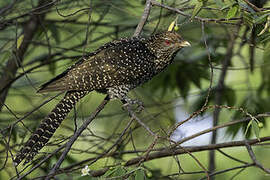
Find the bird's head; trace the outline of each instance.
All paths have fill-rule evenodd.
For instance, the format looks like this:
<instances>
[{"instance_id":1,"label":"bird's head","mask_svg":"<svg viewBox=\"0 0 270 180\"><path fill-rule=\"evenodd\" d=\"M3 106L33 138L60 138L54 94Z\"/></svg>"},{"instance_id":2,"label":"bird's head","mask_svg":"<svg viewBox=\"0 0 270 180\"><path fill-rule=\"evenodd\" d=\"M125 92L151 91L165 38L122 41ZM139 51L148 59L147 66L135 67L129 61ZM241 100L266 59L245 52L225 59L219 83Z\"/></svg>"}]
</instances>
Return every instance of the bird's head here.
<instances>
[{"instance_id":1,"label":"bird's head","mask_svg":"<svg viewBox=\"0 0 270 180\"><path fill-rule=\"evenodd\" d=\"M175 32L167 31L168 32L164 32L156 34L148 38L147 43L148 46L151 51L158 57L166 56L170 56L174 54L178 51L184 47L189 46L191 46L189 42L184 40L180 35Z\"/></svg>"}]
</instances>

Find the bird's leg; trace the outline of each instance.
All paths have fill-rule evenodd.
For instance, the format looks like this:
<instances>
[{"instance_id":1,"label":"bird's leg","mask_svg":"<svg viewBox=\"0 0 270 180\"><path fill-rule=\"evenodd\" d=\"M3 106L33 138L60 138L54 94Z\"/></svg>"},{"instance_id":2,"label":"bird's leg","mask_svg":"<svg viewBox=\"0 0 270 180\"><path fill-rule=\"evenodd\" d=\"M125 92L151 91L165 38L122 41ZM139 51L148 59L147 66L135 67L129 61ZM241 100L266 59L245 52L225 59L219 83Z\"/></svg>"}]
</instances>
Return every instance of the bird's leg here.
<instances>
[{"instance_id":1,"label":"bird's leg","mask_svg":"<svg viewBox=\"0 0 270 180\"><path fill-rule=\"evenodd\" d=\"M140 112L144 110L144 107L143 102L139 101L141 100L136 99L132 99L127 96L126 96L121 99L121 100L123 104L123 107L127 107L128 108L132 105L137 105L136 110L138 112Z\"/></svg>"},{"instance_id":2,"label":"bird's leg","mask_svg":"<svg viewBox=\"0 0 270 180\"><path fill-rule=\"evenodd\" d=\"M127 96L129 90L131 89L130 86L126 85L125 86L121 86L110 88L109 87L107 92L111 100L112 99L118 99L122 101L123 105L123 107L125 107L129 108L133 105L137 105L136 109L139 113L140 112L144 109L143 103L140 101L136 99L132 99Z\"/></svg>"}]
</instances>

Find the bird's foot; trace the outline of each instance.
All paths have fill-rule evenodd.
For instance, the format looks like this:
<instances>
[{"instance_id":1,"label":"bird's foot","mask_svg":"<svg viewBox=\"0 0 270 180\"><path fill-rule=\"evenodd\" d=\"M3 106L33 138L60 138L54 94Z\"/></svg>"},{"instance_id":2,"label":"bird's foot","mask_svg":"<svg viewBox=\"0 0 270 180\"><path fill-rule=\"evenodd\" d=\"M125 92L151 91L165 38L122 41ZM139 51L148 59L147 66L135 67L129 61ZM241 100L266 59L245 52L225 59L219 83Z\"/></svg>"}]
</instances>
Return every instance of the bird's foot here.
<instances>
[{"instance_id":1,"label":"bird's foot","mask_svg":"<svg viewBox=\"0 0 270 180\"><path fill-rule=\"evenodd\" d=\"M139 113L143 111L144 109L144 107L143 102L140 101L136 99L135 100L133 99L125 99L124 101L125 103L123 105L124 110L125 108L130 109L132 105L136 105L136 109L135 107L137 113Z\"/></svg>"}]
</instances>

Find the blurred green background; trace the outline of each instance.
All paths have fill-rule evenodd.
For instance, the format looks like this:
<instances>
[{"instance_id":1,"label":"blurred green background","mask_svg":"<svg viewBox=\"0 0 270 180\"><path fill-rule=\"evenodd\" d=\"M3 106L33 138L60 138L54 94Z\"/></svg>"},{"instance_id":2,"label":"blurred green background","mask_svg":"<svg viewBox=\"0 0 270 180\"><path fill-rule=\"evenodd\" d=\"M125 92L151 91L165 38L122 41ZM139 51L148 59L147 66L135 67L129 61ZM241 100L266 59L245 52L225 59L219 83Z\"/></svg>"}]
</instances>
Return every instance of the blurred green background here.
<instances>
[{"instance_id":1,"label":"blurred green background","mask_svg":"<svg viewBox=\"0 0 270 180\"><path fill-rule=\"evenodd\" d=\"M253 115L266 114L258 119L264 125L259 130L259 137L269 136L270 88L270 42L270 3L264 0L248 1L258 7L258 10L245 1L199 0L169 0L156 2L175 9L162 8L157 5L153 5L141 35L147 37L154 33L167 30L170 24L176 19L180 34L193 45L180 51L175 58L175 62L149 82L131 92L131 96L144 102L145 110L137 116L153 131L166 138L169 131L180 117L175 117L176 106L180 106L182 110L192 114L204 105L211 81L212 85L208 105L218 104L241 108ZM62 72L84 55L94 50L105 43L123 37L131 37L142 15L146 2L142 0L85 0L47 1L54 5L37 8L40 4L47 2L42 0L36 1L23 0L19 1L0 1L0 85L1 102L0 117L1 141L0 148L0 179L10 179L16 175L10 155L10 151L14 156L30 135L29 129L33 131L61 98L63 94L41 107L38 106L58 93L41 94L35 93L39 86ZM130 120L120 101L111 101L76 142L62 166L67 168L72 164L81 162L89 158L94 158L103 153L115 142ZM81 169L88 164L91 170L98 170L103 168L110 167L110 171L117 169L120 176L132 170L137 173L141 172L134 166L128 169L123 166L126 161L135 157L145 155L140 152L133 152L141 150L145 152L155 138L138 124L134 122L115 151L119 154L101 159L90 165L91 160L57 176L60 179L90 179L89 175L81 178ZM140 166L146 179L200 179L206 176L202 168L189 154L177 156L181 165L180 169L175 156L157 159L146 162ZM78 103L75 111L71 112L68 117L57 131L48 145L42 149L40 156L52 152L70 137L74 132L74 127L79 127L82 123L95 109L103 99L105 95L92 92ZM270 175L255 166L232 170L216 175L216 179L248 179L270 179ZM229 137L227 141L233 141L237 133L240 140L258 138L254 130L257 123L249 127L245 134L249 121L228 127L221 135ZM18 52L27 33L25 26L35 18L39 18L40 21L24 54L20 59ZM258 161L266 167L270 169L270 159L269 142L264 142L263 145L252 146ZM237 110L223 108L218 116L218 124L244 119L246 115ZM244 165L227 157L216 151L216 172ZM31 179L47 174L60 155L59 152L24 179ZM232 156L246 162L252 162L245 147L232 147L221 150ZM209 151L192 153L206 169L209 165ZM154 148L162 148L171 144L167 141L160 138ZM15 61L18 67L14 74L8 67L9 61ZM12 124L29 113L27 117L23 119L24 126L20 123ZM117 174L111 173L98 178L102 179L109 178ZM38 163L38 160L24 170L22 174ZM223 87L218 86L223 75L224 82ZM206 112L212 117L214 109L210 109ZM175 8L186 15L176 14ZM130 179L140 176L132 173ZM209 60L213 70L212 75ZM199 116L199 122L204 117ZM221 97L219 102L216 97ZM24 168L20 165L19 170Z\"/></svg>"}]
</instances>

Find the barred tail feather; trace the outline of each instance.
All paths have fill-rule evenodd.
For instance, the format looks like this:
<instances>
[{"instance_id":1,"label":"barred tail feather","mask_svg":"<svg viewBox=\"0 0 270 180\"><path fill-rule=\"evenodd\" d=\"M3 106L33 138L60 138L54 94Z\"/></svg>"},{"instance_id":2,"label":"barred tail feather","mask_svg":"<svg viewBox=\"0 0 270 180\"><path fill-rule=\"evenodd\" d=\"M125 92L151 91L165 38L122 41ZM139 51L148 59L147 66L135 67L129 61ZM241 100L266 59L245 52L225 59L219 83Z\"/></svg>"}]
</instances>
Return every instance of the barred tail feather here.
<instances>
[{"instance_id":1,"label":"barred tail feather","mask_svg":"<svg viewBox=\"0 0 270 180\"><path fill-rule=\"evenodd\" d=\"M88 91L68 91L65 95L64 97L56 106L51 112L41 123L34 133L33 133L24 146L17 155L14 161L15 165L17 165L24 159L26 159L24 163L25 164L32 160L41 148L43 148L52 136L61 123L79 100L79 99L83 98L87 93L88 95Z\"/></svg>"}]
</instances>

